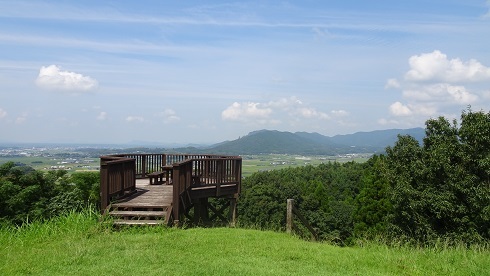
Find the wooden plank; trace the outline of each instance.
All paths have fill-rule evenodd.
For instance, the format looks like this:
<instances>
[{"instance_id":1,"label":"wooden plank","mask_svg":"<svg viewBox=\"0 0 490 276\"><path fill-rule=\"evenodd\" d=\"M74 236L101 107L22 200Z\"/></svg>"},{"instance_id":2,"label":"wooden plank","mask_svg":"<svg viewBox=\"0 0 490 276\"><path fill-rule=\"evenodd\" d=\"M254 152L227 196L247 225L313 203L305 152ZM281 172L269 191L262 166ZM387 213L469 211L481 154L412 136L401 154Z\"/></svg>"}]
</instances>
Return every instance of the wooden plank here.
<instances>
[{"instance_id":1,"label":"wooden plank","mask_svg":"<svg viewBox=\"0 0 490 276\"><path fill-rule=\"evenodd\" d=\"M165 221L163 220L114 220L113 223L115 225L160 225L165 224Z\"/></svg>"},{"instance_id":2,"label":"wooden plank","mask_svg":"<svg viewBox=\"0 0 490 276\"><path fill-rule=\"evenodd\" d=\"M112 211L108 213L113 216L123 217L127 216L136 217L164 217L166 216L166 212L164 211Z\"/></svg>"}]
</instances>

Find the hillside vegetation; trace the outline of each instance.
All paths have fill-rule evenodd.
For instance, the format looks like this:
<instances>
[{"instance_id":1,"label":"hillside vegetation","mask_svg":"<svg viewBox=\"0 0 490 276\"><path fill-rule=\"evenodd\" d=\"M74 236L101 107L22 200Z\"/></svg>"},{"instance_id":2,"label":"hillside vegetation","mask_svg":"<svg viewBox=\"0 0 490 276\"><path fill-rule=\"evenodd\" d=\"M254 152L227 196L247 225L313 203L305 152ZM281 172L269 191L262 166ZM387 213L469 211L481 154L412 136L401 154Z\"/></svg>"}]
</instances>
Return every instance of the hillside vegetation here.
<instances>
[{"instance_id":1,"label":"hillside vegetation","mask_svg":"<svg viewBox=\"0 0 490 276\"><path fill-rule=\"evenodd\" d=\"M187 230L161 227L112 230L99 223L94 213L72 213L44 223L34 223L18 228L0 228L0 275L24 275L28 274L41 275L485 275L490 263L490 254L483 248L445 248L443 243L437 248L415 248L402 245L390 247L371 242L351 247L338 247L327 244L308 242L282 233L233 228L216 228L210 229L196 228Z\"/></svg>"}]
</instances>

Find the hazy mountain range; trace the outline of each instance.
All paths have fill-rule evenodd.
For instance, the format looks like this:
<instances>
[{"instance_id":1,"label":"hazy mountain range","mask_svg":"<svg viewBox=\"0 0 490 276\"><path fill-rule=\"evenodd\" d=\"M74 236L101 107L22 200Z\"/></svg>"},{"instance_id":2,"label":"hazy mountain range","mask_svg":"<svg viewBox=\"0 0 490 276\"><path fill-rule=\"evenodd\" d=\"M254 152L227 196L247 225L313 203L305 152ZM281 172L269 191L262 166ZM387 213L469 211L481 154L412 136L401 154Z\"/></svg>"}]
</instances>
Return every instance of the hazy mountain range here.
<instances>
[{"instance_id":1,"label":"hazy mountain range","mask_svg":"<svg viewBox=\"0 0 490 276\"><path fill-rule=\"evenodd\" d=\"M295 133L272 130L262 130L251 132L245 136L232 141L227 141L204 148L193 148L196 151L208 153L241 155L252 154L265 154L269 153L286 154L315 155L331 155L351 153L379 153L383 152L387 146L392 146L396 141L398 135L410 135L421 142L425 134L424 128L413 128L411 129L398 129L382 130L367 132L358 132L353 134L343 135L338 135L330 137L316 133L298 132ZM193 147L189 147L179 150L188 151Z\"/></svg>"},{"instance_id":2,"label":"hazy mountain range","mask_svg":"<svg viewBox=\"0 0 490 276\"><path fill-rule=\"evenodd\" d=\"M261 154L268 154L272 153L279 154L314 155L333 155L353 153L383 153L387 147L395 144L398 135L411 135L421 143L426 131L422 128L413 128L411 129L394 129L365 132L328 137L317 133L297 132L293 133L274 130L260 130L251 132L235 140L223 142L211 145L184 144L163 144L152 142L134 141L124 145L69 144L38 144L26 144L6 143L0 144L0 148L23 147L63 147L89 150L99 154L109 154L135 152L144 153L167 152L240 155Z\"/></svg>"}]
</instances>

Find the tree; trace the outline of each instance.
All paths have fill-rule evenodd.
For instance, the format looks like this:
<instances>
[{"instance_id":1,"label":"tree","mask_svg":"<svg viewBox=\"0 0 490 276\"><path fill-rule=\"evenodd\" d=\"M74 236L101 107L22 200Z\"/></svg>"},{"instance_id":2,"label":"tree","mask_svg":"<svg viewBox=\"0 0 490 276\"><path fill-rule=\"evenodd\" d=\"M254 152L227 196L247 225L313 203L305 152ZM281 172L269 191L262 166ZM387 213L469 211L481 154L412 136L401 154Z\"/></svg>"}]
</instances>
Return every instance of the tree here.
<instances>
[{"instance_id":1,"label":"tree","mask_svg":"<svg viewBox=\"0 0 490 276\"><path fill-rule=\"evenodd\" d=\"M392 213L392 205L390 199L390 187L386 176L387 172L386 157L383 155L375 155L368 160L368 165L365 170L362 179L361 190L356 199L356 208L354 216L355 224L354 232L358 236L368 236L385 234L387 230L388 220L389 215Z\"/></svg>"},{"instance_id":2,"label":"tree","mask_svg":"<svg viewBox=\"0 0 490 276\"><path fill-rule=\"evenodd\" d=\"M396 144L392 147L387 148L388 173L387 178L391 186L391 201L393 205L391 220L395 233L405 235L421 241L429 241L439 238L446 238L469 241L477 241L490 238L489 227L490 183L489 179L490 171L490 114L468 110L461 115L461 123L459 127L456 120L450 122L443 117L427 120L426 125L426 134L422 148L412 137L400 136Z\"/></svg>"}]
</instances>

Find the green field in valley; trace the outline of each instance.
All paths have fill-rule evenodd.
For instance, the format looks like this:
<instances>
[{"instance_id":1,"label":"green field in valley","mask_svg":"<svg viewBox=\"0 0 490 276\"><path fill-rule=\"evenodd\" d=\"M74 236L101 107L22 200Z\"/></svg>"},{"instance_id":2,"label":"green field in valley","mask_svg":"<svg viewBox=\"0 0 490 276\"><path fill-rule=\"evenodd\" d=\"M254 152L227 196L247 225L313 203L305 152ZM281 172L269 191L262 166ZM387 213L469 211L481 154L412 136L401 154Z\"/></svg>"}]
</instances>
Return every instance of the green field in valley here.
<instances>
[{"instance_id":1,"label":"green field in valley","mask_svg":"<svg viewBox=\"0 0 490 276\"><path fill-rule=\"evenodd\" d=\"M32 167L38 170L52 170L63 169L69 172L80 171L97 171L99 168L99 155L89 156L82 156L74 150L53 149L44 151L34 150L27 151L11 156L0 156L0 165L10 161L22 163ZM262 154L260 155L243 155L242 174L245 178L255 172L310 165L317 165L328 162L347 162L351 161L360 162L366 162L372 154L353 154L334 156L308 156L277 154Z\"/></svg>"},{"instance_id":2,"label":"green field in valley","mask_svg":"<svg viewBox=\"0 0 490 276\"><path fill-rule=\"evenodd\" d=\"M265 154L261 155L246 155L242 156L243 160L242 169L242 175L246 177L255 172L262 171L266 171L291 167L311 165L315 166L323 163L334 162L348 162L352 161L359 162L365 162L370 158L371 154L353 154L337 156L305 156L295 155L273 154Z\"/></svg>"}]
</instances>

